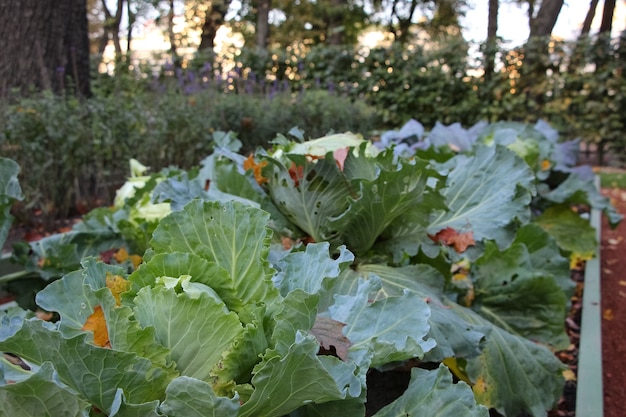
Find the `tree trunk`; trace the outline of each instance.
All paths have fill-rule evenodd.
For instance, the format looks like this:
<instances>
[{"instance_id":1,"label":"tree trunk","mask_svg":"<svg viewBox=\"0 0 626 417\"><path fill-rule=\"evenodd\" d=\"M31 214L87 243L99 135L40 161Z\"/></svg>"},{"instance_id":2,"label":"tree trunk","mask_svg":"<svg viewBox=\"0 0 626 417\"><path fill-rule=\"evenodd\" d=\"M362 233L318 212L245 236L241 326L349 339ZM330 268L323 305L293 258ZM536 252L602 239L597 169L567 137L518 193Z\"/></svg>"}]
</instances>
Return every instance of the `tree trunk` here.
<instances>
[{"instance_id":1,"label":"tree trunk","mask_svg":"<svg viewBox=\"0 0 626 417\"><path fill-rule=\"evenodd\" d=\"M582 26L581 33L581 37L587 36L590 32L591 26L596 13L597 6L600 0L591 0L589 8Z\"/></svg>"},{"instance_id":2,"label":"tree trunk","mask_svg":"<svg viewBox=\"0 0 626 417\"><path fill-rule=\"evenodd\" d=\"M49 90L61 92L68 88L68 78L75 92L84 96L90 96L90 78L89 46L86 4L85 0L1 0L0 5L0 37L3 41L2 59L0 61L0 96L5 96L14 88L25 94L32 90Z\"/></svg>"},{"instance_id":3,"label":"tree trunk","mask_svg":"<svg viewBox=\"0 0 626 417\"><path fill-rule=\"evenodd\" d=\"M327 43L330 45L341 45L343 42L343 36L340 27L342 24L344 8L344 0L331 0L329 11L327 30Z\"/></svg>"},{"instance_id":4,"label":"tree trunk","mask_svg":"<svg viewBox=\"0 0 626 417\"><path fill-rule=\"evenodd\" d=\"M271 0L257 0L257 12L256 35L256 43L257 47L261 50L266 50L268 46L269 42L270 29L269 24L269 12L271 8Z\"/></svg>"},{"instance_id":5,"label":"tree trunk","mask_svg":"<svg viewBox=\"0 0 626 417\"><path fill-rule=\"evenodd\" d=\"M529 38L536 37L543 37L550 36L555 25L559 14L565 1L563 0L543 0L540 8L536 16L530 22L530 31Z\"/></svg>"},{"instance_id":6,"label":"tree trunk","mask_svg":"<svg viewBox=\"0 0 626 417\"><path fill-rule=\"evenodd\" d=\"M489 0L488 16L487 37L485 48L485 79L491 79L495 68L495 59L497 48L498 10L499 12L499 0Z\"/></svg>"},{"instance_id":7,"label":"tree trunk","mask_svg":"<svg viewBox=\"0 0 626 417\"><path fill-rule=\"evenodd\" d=\"M612 23L615 9L616 5L616 0L605 0L604 3L603 12L600 29L600 34L607 34L610 38L610 34L612 29Z\"/></svg>"},{"instance_id":8,"label":"tree trunk","mask_svg":"<svg viewBox=\"0 0 626 417\"><path fill-rule=\"evenodd\" d=\"M204 53L212 53L215 46L215 38L218 30L223 23L229 7L231 0L214 0L211 5L211 7L207 10L204 23L202 28L201 41L198 50Z\"/></svg>"},{"instance_id":9,"label":"tree trunk","mask_svg":"<svg viewBox=\"0 0 626 417\"><path fill-rule=\"evenodd\" d=\"M568 74L574 74L581 66L585 53L585 46L589 40L588 39L592 23L595 17L597 6L600 0L591 0L588 10L582 25L581 32L577 40L571 56L570 63L568 67Z\"/></svg>"}]
</instances>

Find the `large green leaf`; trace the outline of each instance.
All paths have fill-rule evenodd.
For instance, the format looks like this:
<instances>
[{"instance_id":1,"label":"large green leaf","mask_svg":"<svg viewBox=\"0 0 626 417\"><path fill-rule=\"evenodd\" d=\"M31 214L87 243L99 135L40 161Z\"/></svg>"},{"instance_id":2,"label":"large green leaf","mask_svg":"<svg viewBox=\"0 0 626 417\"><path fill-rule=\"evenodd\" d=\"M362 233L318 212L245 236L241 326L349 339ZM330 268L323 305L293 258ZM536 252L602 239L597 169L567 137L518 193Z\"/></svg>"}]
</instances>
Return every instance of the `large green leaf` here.
<instances>
[{"instance_id":1,"label":"large green leaf","mask_svg":"<svg viewBox=\"0 0 626 417\"><path fill-rule=\"evenodd\" d=\"M298 331L294 342L286 352L269 351L264 355L263 360L255 369L252 381L255 389L250 398L242 407L238 416L242 417L253 416L280 417L308 403L322 403L352 397L358 397L361 393L361 382L356 375L357 369L354 363L344 362L332 356L318 356L319 344L312 336L305 336Z\"/></svg>"},{"instance_id":2,"label":"large green leaf","mask_svg":"<svg viewBox=\"0 0 626 417\"><path fill-rule=\"evenodd\" d=\"M589 222L576 213L566 204L560 204L547 208L541 215L533 220L552 236L563 250L570 252L573 256L585 259L589 259L595 255L598 243L596 237L596 232Z\"/></svg>"},{"instance_id":3,"label":"large green leaf","mask_svg":"<svg viewBox=\"0 0 626 417\"><path fill-rule=\"evenodd\" d=\"M534 269L532 265L527 247L521 243L515 243L505 250L501 252L493 242L487 242L485 254L476 261L474 272L474 288L476 296L473 307L480 314L493 323L511 332L532 340L564 349L570 343L564 325L567 312L568 299L555 279L549 272Z\"/></svg>"},{"instance_id":4,"label":"large green leaf","mask_svg":"<svg viewBox=\"0 0 626 417\"><path fill-rule=\"evenodd\" d=\"M399 296L406 290L413 292L423 300L427 300L431 313L429 320L430 329L429 336L436 341L437 345L425 355L425 360L440 361L452 357L463 358L474 357L480 354L484 345L486 336L489 332L491 326L479 326L468 322L447 306L449 302L443 294L443 279L438 271L428 265L422 264L396 268L380 264L361 264L355 273L368 279L374 275L382 281L382 287L378 297Z\"/></svg>"},{"instance_id":5,"label":"large green leaf","mask_svg":"<svg viewBox=\"0 0 626 417\"><path fill-rule=\"evenodd\" d=\"M102 410L110 413L116 400L117 389L121 388L130 403L139 404L156 400L161 398L169 381L169 375L146 359L131 353L96 347L88 343L85 334L67 339L48 323L38 320L12 321L4 315L0 320L2 324L0 335L0 350L12 352L27 361L36 365L42 365L46 362L51 362L58 375L59 381Z\"/></svg>"},{"instance_id":6,"label":"large green leaf","mask_svg":"<svg viewBox=\"0 0 626 417\"><path fill-rule=\"evenodd\" d=\"M605 213L611 225L615 226L622 220L623 216L618 213L610 202L610 200L599 192L594 181L594 176L585 177L576 172L571 172L567 178L554 189L540 196L554 203L566 203L570 205L584 204L601 211Z\"/></svg>"},{"instance_id":7,"label":"large green leaf","mask_svg":"<svg viewBox=\"0 0 626 417\"><path fill-rule=\"evenodd\" d=\"M436 344L433 339L427 339L430 328L428 321L430 317L430 309L426 301L413 292L405 291L401 296L384 298L371 303L370 295L380 289L380 282L372 278L368 280L359 279L358 288L355 295L335 295L335 303L329 309L331 319L347 324L343 333L351 343L350 350L350 355L360 356L364 351L373 353L371 366L377 366L396 361L417 357L422 358L425 353L434 348Z\"/></svg>"},{"instance_id":8,"label":"large green leaf","mask_svg":"<svg viewBox=\"0 0 626 417\"><path fill-rule=\"evenodd\" d=\"M184 375L206 380L221 357L222 353L243 330L238 317L235 312L229 312L224 304L204 293L193 296L184 292L177 294L174 290L163 287L145 287L139 291L136 298L134 311L137 321L144 327L154 327L157 340L171 351L171 357L175 361L177 370Z\"/></svg>"},{"instance_id":9,"label":"large green leaf","mask_svg":"<svg viewBox=\"0 0 626 417\"><path fill-rule=\"evenodd\" d=\"M473 390L478 402L508 417L515 417L527 411L534 417L545 417L546 411L554 407L562 395L565 381L562 373L567 369L548 348L522 337L512 334L497 326L493 326L483 352L479 357L467 360L466 371L473 384ZM488 325L487 321L469 309L451 305L450 307L469 322L479 325Z\"/></svg>"},{"instance_id":10,"label":"large green leaf","mask_svg":"<svg viewBox=\"0 0 626 417\"><path fill-rule=\"evenodd\" d=\"M332 223L337 229L343 231L342 236L344 241L350 249L358 253L362 253L371 248L375 241L393 221L423 202L423 195L426 189L428 178L437 174L428 167L428 162L420 160L404 160L400 163L393 163L393 153L389 151L380 155L376 158L356 157L351 153L346 157L344 172L353 185L353 189L358 190L358 194L350 199L350 205L347 211L338 216Z\"/></svg>"},{"instance_id":11,"label":"large green leaf","mask_svg":"<svg viewBox=\"0 0 626 417\"><path fill-rule=\"evenodd\" d=\"M452 375L444 365L440 365L438 369L430 371L417 368L411 369L411 379L407 390L396 400L376 413L373 417L395 417L399 416L416 417L420 416L439 417L455 416L472 417L489 417L489 412L487 408L476 404L471 388L463 382L453 383Z\"/></svg>"},{"instance_id":12,"label":"large green leaf","mask_svg":"<svg viewBox=\"0 0 626 417\"><path fill-rule=\"evenodd\" d=\"M38 371L27 379L17 383L0 386L0 415L5 416L35 417L44 416L65 416L88 417L92 405L62 385L54 379L54 368L50 362L45 362Z\"/></svg>"},{"instance_id":13,"label":"large green leaf","mask_svg":"<svg viewBox=\"0 0 626 417\"><path fill-rule=\"evenodd\" d=\"M283 296L296 289L300 289L310 294L316 294L321 292L324 288L324 280L336 278L340 274L342 267L354 260L354 256L343 246L339 248L339 254L335 259L331 258L329 253L330 245L326 242L322 243L314 243L307 245L304 252L291 252L277 262L277 267L279 271L273 279L275 284L280 290Z\"/></svg>"},{"instance_id":14,"label":"large green leaf","mask_svg":"<svg viewBox=\"0 0 626 417\"><path fill-rule=\"evenodd\" d=\"M277 296L277 289L272 285L271 277L275 271L270 267L267 257L271 235L271 230L267 227L269 215L258 209L235 202L218 203L194 200L181 211L171 213L160 222L153 235L151 243L155 253L180 252L192 253L215 263L227 271L231 280L230 286L243 305L258 301L268 301Z\"/></svg>"},{"instance_id":15,"label":"large green leaf","mask_svg":"<svg viewBox=\"0 0 626 417\"><path fill-rule=\"evenodd\" d=\"M534 183L535 177L526 163L513 152L500 146L489 147L479 146L474 156L459 155L449 161L447 168L451 169L447 179L447 187L442 190L448 210L439 211L432 216L427 232L434 234L447 227L464 232L472 232L475 241L486 239L495 240L500 247L505 247L513 240L514 232L510 226L518 222L524 224L530 220L530 201L535 192Z\"/></svg>"},{"instance_id":16,"label":"large green leaf","mask_svg":"<svg viewBox=\"0 0 626 417\"><path fill-rule=\"evenodd\" d=\"M2 248L8 235L9 230L12 222L12 217L10 214L10 210L12 203L23 199L22 191L18 179L18 175L20 171L19 165L14 161L8 158L0 157L0 248Z\"/></svg>"},{"instance_id":17,"label":"large green leaf","mask_svg":"<svg viewBox=\"0 0 626 417\"><path fill-rule=\"evenodd\" d=\"M155 335L154 328L148 327L144 328L132 317L133 311L129 306L118 306L111 292L105 285L106 270L114 271L118 269L90 260L84 260L85 268L81 271L76 271L50 284L37 295L37 302L39 306L49 311L57 311L61 317L57 329L62 332L65 337L73 337L82 333L86 321L98 305L103 311L109 339L112 349L132 353L150 360L154 365L159 367L169 374L171 378L178 376L171 361L169 350L157 342Z\"/></svg>"},{"instance_id":18,"label":"large green leaf","mask_svg":"<svg viewBox=\"0 0 626 417\"><path fill-rule=\"evenodd\" d=\"M288 166L272 158L266 158L269 164L264 172L268 172L269 181L267 185L271 197L277 207L288 219L313 238L315 242L333 241L338 237L339 231L334 229L331 223L331 219L338 217L348 208L348 197L352 192L348 183L341 173L331 153L313 163L308 162L305 156L290 154L288 162L294 164L298 180L297 185L293 179Z\"/></svg>"},{"instance_id":19,"label":"large green leaf","mask_svg":"<svg viewBox=\"0 0 626 417\"><path fill-rule=\"evenodd\" d=\"M235 394L232 398L220 397L215 394L210 384L187 376L182 376L173 380L168 386L166 392L166 397L160 407L160 411L170 417L237 417L240 406L238 396Z\"/></svg>"}]
</instances>

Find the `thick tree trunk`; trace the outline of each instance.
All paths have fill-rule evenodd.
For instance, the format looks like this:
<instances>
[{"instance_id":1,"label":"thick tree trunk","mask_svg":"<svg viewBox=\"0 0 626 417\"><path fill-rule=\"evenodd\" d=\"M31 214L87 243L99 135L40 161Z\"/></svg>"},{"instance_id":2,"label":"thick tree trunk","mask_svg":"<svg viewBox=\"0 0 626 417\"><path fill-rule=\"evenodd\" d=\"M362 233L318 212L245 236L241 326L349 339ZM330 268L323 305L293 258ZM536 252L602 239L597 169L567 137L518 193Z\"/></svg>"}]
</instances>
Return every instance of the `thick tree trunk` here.
<instances>
[{"instance_id":1,"label":"thick tree trunk","mask_svg":"<svg viewBox=\"0 0 626 417\"><path fill-rule=\"evenodd\" d=\"M256 36L256 46L261 50L266 50L268 46L269 42L270 29L269 24L269 12L271 8L271 0L257 0L257 13Z\"/></svg>"},{"instance_id":2,"label":"thick tree trunk","mask_svg":"<svg viewBox=\"0 0 626 417\"><path fill-rule=\"evenodd\" d=\"M582 25L581 32L577 40L571 56L570 63L568 67L568 73L573 74L580 68L584 58L585 44L587 43L593 20L594 20L599 0L591 0L588 10Z\"/></svg>"},{"instance_id":3,"label":"thick tree trunk","mask_svg":"<svg viewBox=\"0 0 626 417\"><path fill-rule=\"evenodd\" d=\"M59 93L69 87L67 82L69 78L75 91L85 96L90 94L89 48L86 7L86 0L0 0L0 39L3 39L3 49L0 61L0 96L5 96L14 88L23 93L33 90L51 90Z\"/></svg>"},{"instance_id":4,"label":"thick tree trunk","mask_svg":"<svg viewBox=\"0 0 626 417\"><path fill-rule=\"evenodd\" d=\"M530 31L529 38L538 36L541 37L550 36L555 25L565 0L543 0L540 8L537 14L537 16L530 21Z\"/></svg>"}]
</instances>

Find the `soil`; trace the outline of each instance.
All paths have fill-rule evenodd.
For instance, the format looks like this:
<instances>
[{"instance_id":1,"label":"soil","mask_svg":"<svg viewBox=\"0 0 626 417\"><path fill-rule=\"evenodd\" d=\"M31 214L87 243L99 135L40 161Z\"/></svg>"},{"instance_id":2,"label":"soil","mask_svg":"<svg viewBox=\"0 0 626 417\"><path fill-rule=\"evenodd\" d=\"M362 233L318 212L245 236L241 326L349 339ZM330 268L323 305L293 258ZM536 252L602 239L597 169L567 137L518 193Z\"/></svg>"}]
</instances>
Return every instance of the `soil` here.
<instances>
[{"instance_id":1,"label":"soil","mask_svg":"<svg viewBox=\"0 0 626 417\"><path fill-rule=\"evenodd\" d=\"M614 230L609 227L607 220L603 217L600 260L601 270L601 303L603 315L601 331L602 337L604 408L604 417L624 417L623 402L626 397L626 368L623 361L626 356L626 273L626 219ZM620 213L626 217L626 190L614 189L603 189L603 194L610 198L613 204Z\"/></svg>"}]
</instances>

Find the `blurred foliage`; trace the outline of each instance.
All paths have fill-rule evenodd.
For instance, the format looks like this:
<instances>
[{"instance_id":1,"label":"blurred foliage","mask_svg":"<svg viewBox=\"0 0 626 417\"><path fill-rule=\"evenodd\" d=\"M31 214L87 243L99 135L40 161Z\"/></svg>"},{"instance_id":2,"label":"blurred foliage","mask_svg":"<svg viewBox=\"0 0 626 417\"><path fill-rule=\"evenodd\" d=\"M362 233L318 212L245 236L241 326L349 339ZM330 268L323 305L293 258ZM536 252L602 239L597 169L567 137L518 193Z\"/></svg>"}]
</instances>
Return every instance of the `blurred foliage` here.
<instances>
[{"instance_id":1,"label":"blurred foliage","mask_svg":"<svg viewBox=\"0 0 626 417\"><path fill-rule=\"evenodd\" d=\"M498 46L494 73L484 75L481 49L454 36L421 45L368 49L345 46L316 46L306 50L295 47L266 51L252 49L225 51L224 55L173 64L129 64L121 59L112 75L93 73L94 97L87 100L43 94L0 103L0 148L2 155L14 159L23 167L21 181L26 195L24 213L35 208L51 218L64 218L80 207L90 208L111 201L113 192L127 174L127 160L133 156L155 170L172 165L185 169L194 165L211 152L213 131L235 131L247 151L265 145L277 135L298 126L311 139L335 131L354 131L370 138L383 130L397 128L413 117L430 129L438 122L447 125L458 122L467 128L480 121L495 122L505 120L533 123L542 118L556 128L564 140L578 138L611 155L611 163L626 157L626 86L623 75L626 39L585 38L575 43L548 41L548 54L526 66L524 47L509 49Z\"/></svg>"}]
</instances>

